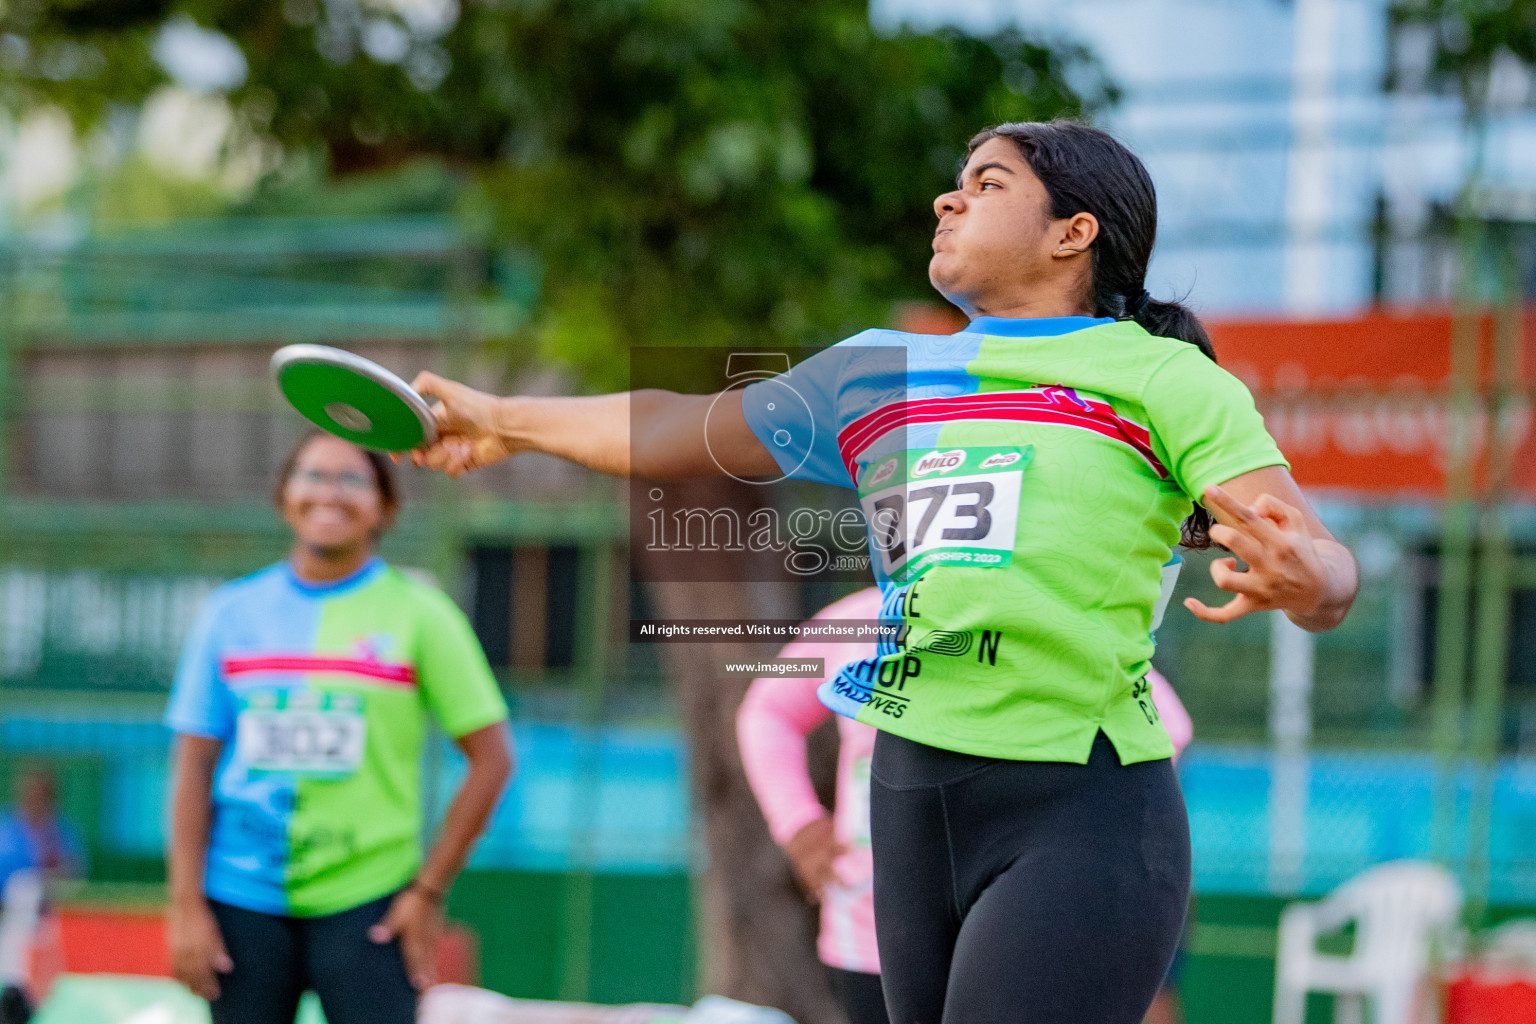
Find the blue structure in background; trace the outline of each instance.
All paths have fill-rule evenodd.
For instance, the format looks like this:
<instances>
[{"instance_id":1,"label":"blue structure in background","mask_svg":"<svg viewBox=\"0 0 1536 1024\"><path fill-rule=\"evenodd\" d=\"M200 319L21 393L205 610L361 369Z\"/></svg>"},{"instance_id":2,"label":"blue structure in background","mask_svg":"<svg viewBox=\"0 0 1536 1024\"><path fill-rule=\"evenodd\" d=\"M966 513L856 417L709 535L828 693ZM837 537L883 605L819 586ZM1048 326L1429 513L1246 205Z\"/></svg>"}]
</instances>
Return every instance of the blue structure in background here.
<instances>
[{"instance_id":1,"label":"blue structure in background","mask_svg":"<svg viewBox=\"0 0 1536 1024\"><path fill-rule=\"evenodd\" d=\"M589 732L570 724L521 721L513 724L518 772L470 863L472 869L587 870L673 874L689 870L691 845L686 745L670 730L615 726ZM120 856L155 857L162 856L171 735L155 718L129 719L116 712L93 717L89 711L74 707L66 713L8 712L0 722L0 748L11 753L94 757L102 762L100 820L86 830L103 850ZM461 754L444 740L433 786L435 805L427 810L434 817L444 812L465 766Z\"/></svg>"},{"instance_id":2,"label":"blue structure in background","mask_svg":"<svg viewBox=\"0 0 1536 1024\"><path fill-rule=\"evenodd\" d=\"M1159 189L1160 231L1148 284L1154 295L1184 295L1202 313L1229 318L1249 315L1338 316L1358 311L1378 300L1410 306L1445 302L1450 296L1450 248L1425 239L1463 184L1472 148L1458 97L1431 92L1426 79L1431 39L1419 27L1392 30L1387 0L919 0L873 0L870 13L876 24L927 27L950 24L983 34L1014 23L1042 40L1062 39L1089 47L1124 95L1103 122L1144 159ZM1489 182L1529 193L1536 185L1536 116L1528 106L1529 77L1513 69L1501 81L1484 141L1484 175Z\"/></svg>"},{"instance_id":3,"label":"blue structure in background","mask_svg":"<svg viewBox=\"0 0 1536 1024\"><path fill-rule=\"evenodd\" d=\"M1302 837L1289 836L1277 844L1270 828L1277 756L1267 748L1216 745L1192 747L1180 765L1194 845L1195 888L1200 892L1250 895L1277 894L1320 895L1374 864L1401 858L1429 858L1436 764L1432 756L1417 752L1315 751L1305 756L1307 790ZM1493 903L1529 905L1536 902L1536 762L1506 757L1495 772L1490 897ZM1466 856L1467 814L1476 780L1470 767L1459 776L1455 850L1458 865ZM1294 870L1277 851L1282 845L1302 851Z\"/></svg>"},{"instance_id":4,"label":"blue structure in background","mask_svg":"<svg viewBox=\"0 0 1536 1024\"><path fill-rule=\"evenodd\" d=\"M1179 764L1193 832L1196 891L1237 895L1322 894L1375 862L1429 854L1435 763L1426 754L1407 752L1314 752L1306 755L1305 837L1277 844L1271 830L1277 754L1261 746L1195 745ZM519 770L470 865L477 869L673 873L690 871L696 855L691 830L686 745L677 731L612 725L589 732L570 724L520 720L514 724ZM161 856L170 736L158 722L104 714L94 719L78 710L67 713L7 713L0 723L0 746L9 752L98 757L103 764L101 818L90 831L105 853L145 857ZM1498 904L1536 904L1536 763L1511 759L1501 762L1495 781L1491 899ZM434 787L439 815L445 808L464 766L458 752L445 742ZM1474 782L1470 769L1459 780L1461 818L1458 822L1459 849L1465 850L1466 812ZM1280 865L1281 845L1301 851L1295 865Z\"/></svg>"},{"instance_id":5,"label":"blue structure in background","mask_svg":"<svg viewBox=\"0 0 1536 1024\"><path fill-rule=\"evenodd\" d=\"M619 726L589 732L565 723L517 722L514 726L518 771L470 865L476 868L512 868L559 871L575 868L630 872L668 872L688 870L690 862L690 815L686 746L673 731ZM445 777L438 782L440 809L452 795L463 767L462 757L453 749Z\"/></svg>"}]
</instances>

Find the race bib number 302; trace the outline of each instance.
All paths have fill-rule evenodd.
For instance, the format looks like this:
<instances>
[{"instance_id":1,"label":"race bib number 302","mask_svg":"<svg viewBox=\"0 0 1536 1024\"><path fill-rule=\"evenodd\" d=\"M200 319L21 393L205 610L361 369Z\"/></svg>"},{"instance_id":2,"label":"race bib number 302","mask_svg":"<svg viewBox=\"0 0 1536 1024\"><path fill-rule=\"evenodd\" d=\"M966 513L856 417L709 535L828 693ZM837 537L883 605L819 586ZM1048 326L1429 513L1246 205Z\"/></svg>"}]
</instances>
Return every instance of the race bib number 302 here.
<instances>
[{"instance_id":1,"label":"race bib number 302","mask_svg":"<svg viewBox=\"0 0 1536 1024\"><path fill-rule=\"evenodd\" d=\"M887 576L899 583L910 582L937 565L989 568L1005 568L1012 560L1024 471L1033 456L1033 446L909 450L872 461L864 471L858 494L871 532L873 548Z\"/></svg>"},{"instance_id":2,"label":"race bib number 302","mask_svg":"<svg viewBox=\"0 0 1536 1024\"><path fill-rule=\"evenodd\" d=\"M279 691L251 695L237 717L236 736L237 757L251 770L337 778L353 774L361 765L366 745L367 723L361 697L350 694L290 694Z\"/></svg>"}]
</instances>

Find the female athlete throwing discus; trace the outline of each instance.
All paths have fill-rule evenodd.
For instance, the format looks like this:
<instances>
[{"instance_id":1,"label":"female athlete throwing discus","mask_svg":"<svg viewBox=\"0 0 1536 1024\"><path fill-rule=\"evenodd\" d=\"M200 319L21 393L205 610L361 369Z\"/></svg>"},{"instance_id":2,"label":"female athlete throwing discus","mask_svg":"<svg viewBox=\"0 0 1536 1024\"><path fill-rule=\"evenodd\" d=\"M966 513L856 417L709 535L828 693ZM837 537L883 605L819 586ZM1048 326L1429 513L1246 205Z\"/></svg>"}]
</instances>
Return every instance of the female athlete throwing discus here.
<instances>
[{"instance_id":1,"label":"female athlete throwing discus","mask_svg":"<svg viewBox=\"0 0 1536 1024\"><path fill-rule=\"evenodd\" d=\"M549 453L605 472L655 478L790 475L859 490L886 617L905 620L905 644L846 668L820 689L828 707L879 729L871 771L875 914L884 993L895 1024L1139 1024L1175 952L1185 913L1190 871L1187 817L1170 759L1174 748L1149 696L1150 628L1174 545L1218 543L1237 556L1212 562L1214 582L1235 596L1219 607L1184 601L1196 616L1214 624L1277 608L1305 629L1326 630L1341 622L1357 591L1354 560L1313 514L1241 382L1217 366L1203 326L1183 305L1150 299L1144 281L1156 231L1156 193L1141 161L1103 131L1064 122L1007 124L975 136L955 189L938 197L930 282L972 320L952 337L869 330L807 359L785 375L713 397L653 391L583 398L496 398L424 373L414 387L438 400L439 441L412 453L415 463L458 475L524 450Z\"/></svg>"},{"instance_id":2,"label":"female athlete throwing discus","mask_svg":"<svg viewBox=\"0 0 1536 1024\"><path fill-rule=\"evenodd\" d=\"M444 594L389 567L373 551L399 508L393 468L386 459L335 437L316 435L299 442L280 473L275 500L294 537L288 560L222 587L209 598L187 640L166 719L177 736L172 803L169 938L176 976L211 1003L213 1024L292 1024L303 991L316 990L329 1024L412 1024L419 991L432 983L445 895L502 791L511 769L504 702L467 620ZM470 765L432 849L423 861L421 846L421 760L429 713L456 741Z\"/></svg>"}]
</instances>

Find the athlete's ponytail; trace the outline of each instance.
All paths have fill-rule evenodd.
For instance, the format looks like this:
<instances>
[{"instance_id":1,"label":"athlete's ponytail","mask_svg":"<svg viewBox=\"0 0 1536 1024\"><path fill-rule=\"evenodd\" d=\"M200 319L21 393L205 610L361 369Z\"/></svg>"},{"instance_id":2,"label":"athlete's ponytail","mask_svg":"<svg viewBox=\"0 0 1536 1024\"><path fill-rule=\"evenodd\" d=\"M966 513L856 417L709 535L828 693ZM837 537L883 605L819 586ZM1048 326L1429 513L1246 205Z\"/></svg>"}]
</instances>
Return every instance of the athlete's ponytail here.
<instances>
[{"instance_id":1,"label":"athlete's ponytail","mask_svg":"<svg viewBox=\"0 0 1536 1024\"><path fill-rule=\"evenodd\" d=\"M1176 339L1194 344L1209 358L1216 362L1214 349L1205 328L1195 313L1187 307L1176 301L1162 301L1151 299L1145 305L1144 312L1131 317L1150 333L1157 336Z\"/></svg>"},{"instance_id":2,"label":"athlete's ponytail","mask_svg":"<svg viewBox=\"0 0 1536 1024\"><path fill-rule=\"evenodd\" d=\"M1067 119L1050 122L1014 122L988 129L971 138L966 158L989 139L1004 138L1013 143L1041 182L1050 200L1052 218L1066 218L1083 211L1097 218L1100 230L1090 249L1093 315L1134 320L1151 334L1188 342L1214 361L1215 355L1210 338L1197 316L1180 302L1153 299L1146 290L1145 281L1157 227L1156 195L1152 180L1141 161L1108 133ZM1182 543L1189 548L1209 548L1211 517L1196 500L1194 511L1183 525Z\"/></svg>"}]
</instances>

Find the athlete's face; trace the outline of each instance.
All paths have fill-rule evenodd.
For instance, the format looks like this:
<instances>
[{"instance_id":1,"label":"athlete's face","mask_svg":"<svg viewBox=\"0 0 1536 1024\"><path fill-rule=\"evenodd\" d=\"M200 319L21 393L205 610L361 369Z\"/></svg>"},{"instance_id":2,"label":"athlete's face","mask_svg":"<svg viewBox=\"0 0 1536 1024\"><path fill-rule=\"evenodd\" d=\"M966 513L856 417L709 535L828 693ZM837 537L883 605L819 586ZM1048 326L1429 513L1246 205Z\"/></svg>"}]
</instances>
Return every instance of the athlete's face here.
<instances>
[{"instance_id":1,"label":"athlete's face","mask_svg":"<svg viewBox=\"0 0 1536 1024\"><path fill-rule=\"evenodd\" d=\"M938 221L929 269L930 281L939 292L969 315L1040 316L1093 313L1081 308L1090 290L1085 285L1089 264L1086 253L1097 232L1097 221L1085 212L1065 218L1052 218L1047 190L1010 140L995 137L982 144L968 159L955 189L934 200Z\"/></svg>"},{"instance_id":2,"label":"athlete's face","mask_svg":"<svg viewBox=\"0 0 1536 1024\"><path fill-rule=\"evenodd\" d=\"M300 453L283 490L283 514L299 543L323 557L345 556L370 547L390 516L378 488L374 471L361 450L344 440L324 435L311 440Z\"/></svg>"}]
</instances>

